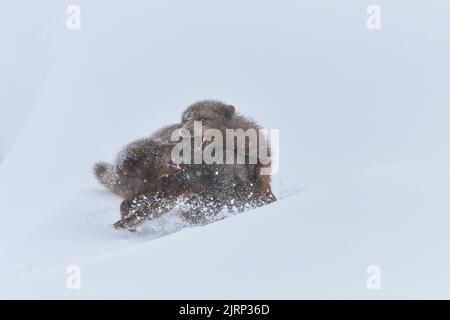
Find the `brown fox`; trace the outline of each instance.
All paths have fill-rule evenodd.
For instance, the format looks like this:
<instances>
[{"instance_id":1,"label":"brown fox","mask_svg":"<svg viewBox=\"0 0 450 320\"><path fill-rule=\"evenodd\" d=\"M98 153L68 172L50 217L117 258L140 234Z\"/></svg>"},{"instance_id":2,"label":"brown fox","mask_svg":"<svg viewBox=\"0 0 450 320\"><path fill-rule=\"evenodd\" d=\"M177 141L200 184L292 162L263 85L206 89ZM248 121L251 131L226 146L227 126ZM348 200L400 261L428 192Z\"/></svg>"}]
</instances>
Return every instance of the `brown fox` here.
<instances>
[{"instance_id":1,"label":"brown fox","mask_svg":"<svg viewBox=\"0 0 450 320\"><path fill-rule=\"evenodd\" d=\"M235 107L216 100L205 100L196 103L188 107L182 114L182 126L193 134L194 124L195 121L201 121L203 134L208 128L217 129L221 131L223 137L226 137L226 129L241 129L245 131L252 128L258 132L261 128L256 122L236 112ZM263 165L259 156L259 149L261 145L268 145L264 137L262 141L259 141L260 137L258 135L258 141L257 145L246 145L246 164L225 164L226 175L230 175L236 178L241 188L247 191L243 194L253 193L253 200L261 203L261 204L273 202L276 198L271 189L271 182L270 175L261 175L261 169L264 167L270 168L270 164ZM256 153L258 157L256 164L249 164L248 152L252 148L256 148ZM236 159L237 148L234 149L234 159ZM268 156L270 159L270 147L267 147ZM224 140L223 146L227 145ZM223 150L224 156L227 152Z\"/></svg>"},{"instance_id":2,"label":"brown fox","mask_svg":"<svg viewBox=\"0 0 450 320\"><path fill-rule=\"evenodd\" d=\"M122 219L114 225L117 229L126 228L132 231L138 225L146 220L154 218L176 207L180 201L184 203L178 211L191 223L204 223L211 216L224 209L241 211L248 206L257 206L269 203L276 200L270 189L270 176L260 176L261 163L240 165L236 164L186 164L176 165L171 160L171 152L174 144L170 139L173 131L183 127L192 131L193 121L202 121L205 128L216 128L225 133L226 128L241 128L245 130L249 128L260 129L256 123L235 113L234 107L215 101L203 101L189 107L183 114L183 120L182 124L169 125L159 130L148 138L138 140L133 142L122 149L114 164L102 162L95 165L94 170L97 179L112 192L124 198L120 208Z\"/></svg>"}]
</instances>

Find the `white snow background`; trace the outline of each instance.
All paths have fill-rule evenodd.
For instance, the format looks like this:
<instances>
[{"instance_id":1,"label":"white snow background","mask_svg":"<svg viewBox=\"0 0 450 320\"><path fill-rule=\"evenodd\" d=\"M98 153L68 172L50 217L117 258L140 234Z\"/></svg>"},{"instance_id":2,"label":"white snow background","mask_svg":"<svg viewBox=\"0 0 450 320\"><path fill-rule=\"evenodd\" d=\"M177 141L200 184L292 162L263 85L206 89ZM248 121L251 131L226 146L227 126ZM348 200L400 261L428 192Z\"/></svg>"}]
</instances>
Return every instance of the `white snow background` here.
<instances>
[{"instance_id":1,"label":"white snow background","mask_svg":"<svg viewBox=\"0 0 450 320\"><path fill-rule=\"evenodd\" d=\"M226 298L362 298L450 298L450 11L448 0L376 1L382 11L382 30L368 30L366 8L373 3L358 0L284 1L208 1L204 0L138 1L49 1L0 0L0 8L0 240L0 298L140 298ZM119 217L119 198L103 190L94 179L90 168L98 160L112 160L122 145L179 120L183 109L189 104L208 97L231 103L241 112L258 120L264 127L280 129L280 171L274 178L274 189L280 201L203 227L188 228L172 214L147 224L141 233L116 232L111 226ZM80 5L82 26L80 31L66 29L66 8L71 4ZM81 290L69 290L66 285L68 265L81 266ZM378 265L381 270L381 290L367 290L367 266Z\"/></svg>"}]
</instances>

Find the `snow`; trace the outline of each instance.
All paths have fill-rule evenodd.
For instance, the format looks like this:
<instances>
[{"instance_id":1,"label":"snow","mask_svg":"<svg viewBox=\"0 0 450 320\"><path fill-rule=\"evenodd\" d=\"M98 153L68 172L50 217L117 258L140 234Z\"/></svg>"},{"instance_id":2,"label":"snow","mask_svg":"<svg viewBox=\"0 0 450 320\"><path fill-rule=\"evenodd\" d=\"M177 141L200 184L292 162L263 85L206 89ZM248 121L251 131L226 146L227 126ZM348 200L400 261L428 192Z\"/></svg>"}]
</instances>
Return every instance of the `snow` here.
<instances>
[{"instance_id":1,"label":"snow","mask_svg":"<svg viewBox=\"0 0 450 320\"><path fill-rule=\"evenodd\" d=\"M381 31L369 31L366 27L366 5L358 1L285 2L253 1L176 1L165 3L91 1L77 1L82 11L82 30L66 30L66 3L47 0L34 5L22 0L7 3L1 13L0 85L7 90L0 90L0 194L2 229L0 236L0 298L190 298L449 298L450 240L450 149L447 144L450 131L450 69L448 36L450 5L446 0L423 3L378 1L383 14ZM238 111L259 121L264 127L280 129L280 170L273 180L278 202L201 227L190 227L172 213L157 219L134 233L114 230L111 225L118 220L120 199L104 190L94 179L91 168L96 161L112 161L122 146L179 120L184 106L203 98L221 99L235 105ZM381 290L368 290L366 269L372 264L381 267ZM69 290L66 285L69 265L81 266L81 290Z\"/></svg>"}]
</instances>

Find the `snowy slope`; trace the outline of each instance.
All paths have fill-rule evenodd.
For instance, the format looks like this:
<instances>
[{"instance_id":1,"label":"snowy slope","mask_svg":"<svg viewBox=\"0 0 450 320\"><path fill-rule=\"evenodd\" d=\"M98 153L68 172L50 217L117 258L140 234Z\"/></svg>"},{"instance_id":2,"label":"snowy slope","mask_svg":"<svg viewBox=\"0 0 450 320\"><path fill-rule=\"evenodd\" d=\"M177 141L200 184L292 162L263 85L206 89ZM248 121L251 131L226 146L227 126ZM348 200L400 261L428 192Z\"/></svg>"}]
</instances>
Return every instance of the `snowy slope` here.
<instances>
[{"instance_id":1,"label":"snowy slope","mask_svg":"<svg viewBox=\"0 0 450 320\"><path fill-rule=\"evenodd\" d=\"M111 209L90 214L84 213L71 220L79 222L70 229L84 230L75 234L59 222L60 230L44 227L41 235L33 234L27 242L42 251L24 260L2 285L8 297L45 298L319 298L435 298L449 297L446 284L449 261L445 254L449 241L448 231L449 219L442 219L439 212L426 211L430 204L423 197L438 201L445 199L445 192L440 190L450 182L450 176L442 177L442 184L430 189L429 194L420 189L420 185L396 172L398 168L375 168L367 171L348 171L271 205L203 227L190 228L174 233L181 225L173 220L164 220L138 235L108 230L106 217L100 215L112 216ZM382 291L369 291L366 287L366 267L376 262L385 273ZM82 272L81 291L68 291L65 285L67 264L79 264ZM340 180L348 179L346 192L339 192ZM420 176L422 182L438 180L432 175ZM415 209L407 203L416 198ZM168 235L154 240L155 233ZM96 200L103 198L97 195Z\"/></svg>"},{"instance_id":2,"label":"snowy slope","mask_svg":"<svg viewBox=\"0 0 450 320\"><path fill-rule=\"evenodd\" d=\"M0 37L2 45L0 52L0 87L4 88L0 92L0 163L12 146L15 139L27 121L29 114L34 107L45 82L46 75L50 67L55 48L54 41L56 36L55 17L48 14L53 8L48 2L32 3L22 0L11 2L3 1L1 4Z\"/></svg>"},{"instance_id":3,"label":"snowy slope","mask_svg":"<svg viewBox=\"0 0 450 320\"><path fill-rule=\"evenodd\" d=\"M16 122L3 120L1 129L5 134L4 157L0 167L0 213L3 229L0 235L0 298L430 298L449 298L450 238L450 150L447 145L450 134L450 70L448 37L450 5L445 1L415 3L382 1L383 29L376 33L365 29L366 7L358 1L309 3L296 1L276 2L226 1L213 3L199 0L166 4L138 1L132 6L124 2L79 1L84 21L80 31L65 30L66 3L48 0L40 10L21 11L26 2L10 3L8 9L23 14L43 30L52 30L51 43L35 55L36 43L26 40L24 46L11 44L8 64L17 79L0 78L14 104L2 104L0 111L13 113L22 105L25 116ZM274 178L274 188L281 201L202 227L189 228L172 214L148 224L140 234L115 231L110 226L118 219L120 199L107 193L95 181L90 170L95 161L112 159L123 144L178 120L184 107L201 98L217 98L235 104L239 111L256 118L264 127L280 129L280 171ZM382 290L367 290L367 266L379 265L382 272ZM81 291L68 291L66 268L70 265L81 266ZM25 93L29 103L23 105L14 91L16 87ZM27 71L29 77L17 71L29 57ZM32 79L22 86L21 78Z\"/></svg>"}]
</instances>

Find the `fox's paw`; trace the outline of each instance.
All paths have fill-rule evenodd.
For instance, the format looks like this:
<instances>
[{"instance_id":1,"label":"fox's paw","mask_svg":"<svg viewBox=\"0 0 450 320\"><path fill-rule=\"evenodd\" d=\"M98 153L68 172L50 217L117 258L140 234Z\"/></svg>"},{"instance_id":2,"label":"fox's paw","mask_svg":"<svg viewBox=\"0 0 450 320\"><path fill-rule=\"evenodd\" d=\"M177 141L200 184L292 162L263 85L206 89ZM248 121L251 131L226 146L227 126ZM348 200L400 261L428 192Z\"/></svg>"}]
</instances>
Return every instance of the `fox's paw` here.
<instances>
[{"instance_id":1,"label":"fox's paw","mask_svg":"<svg viewBox=\"0 0 450 320\"><path fill-rule=\"evenodd\" d=\"M126 226L124 220L120 220L113 224L113 227L117 230L127 230L131 232L135 232L136 230L135 228Z\"/></svg>"},{"instance_id":2,"label":"fox's paw","mask_svg":"<svg viewBox=\"0 0 450 320\"><path fill-rule=\"evenodd\" d=\"M113 224L113 227L117 230L126 229L126 227L123 221L124 220L121 220L117 221L117 222Z\"/></svg>"}]
</instances>

